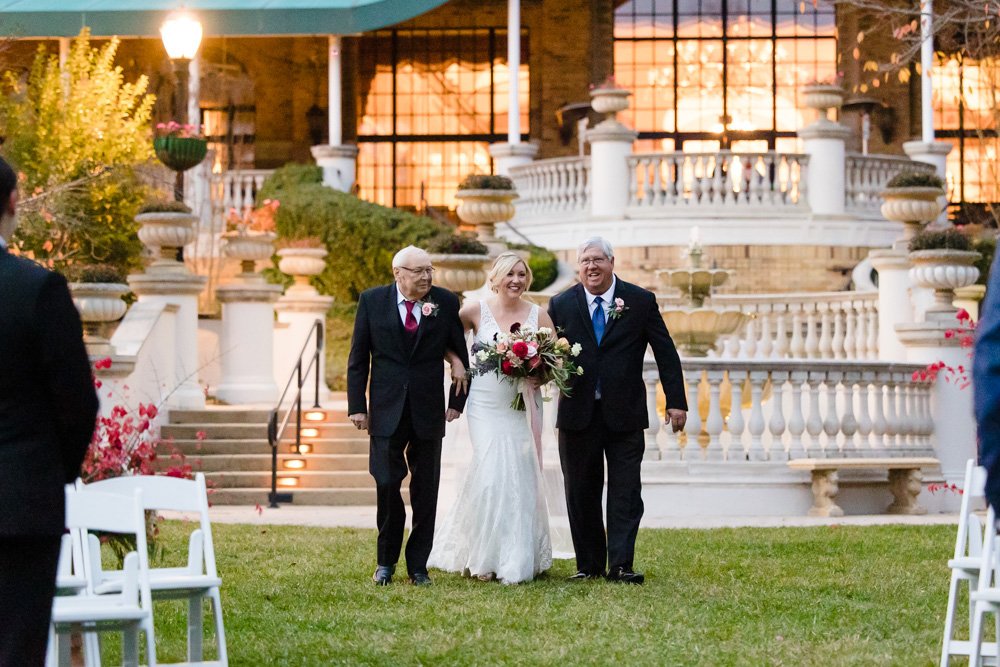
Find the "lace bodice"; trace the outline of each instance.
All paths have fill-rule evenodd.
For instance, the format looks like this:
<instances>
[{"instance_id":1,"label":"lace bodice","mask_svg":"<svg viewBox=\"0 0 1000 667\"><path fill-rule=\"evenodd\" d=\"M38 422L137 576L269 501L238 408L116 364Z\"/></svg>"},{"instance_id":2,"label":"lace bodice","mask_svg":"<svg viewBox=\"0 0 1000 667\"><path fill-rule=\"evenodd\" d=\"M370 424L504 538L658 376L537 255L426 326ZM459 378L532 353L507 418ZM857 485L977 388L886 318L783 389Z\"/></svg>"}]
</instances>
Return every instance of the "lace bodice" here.
<instances>
[{"instance_id":1,"label":"lace bodice","mask_svg":"<svg viewBox=\"0 0 1000 667\"><path fill-rule=\"evenodd\" d=\"M479 342L492 342L495 335L501 331L499 325L485 300L480 301L480 320L476 338ZM532 304L527 320L521 324L524 328L538 329L538 320L539 306Z\"/></svg>"}]
</instances>

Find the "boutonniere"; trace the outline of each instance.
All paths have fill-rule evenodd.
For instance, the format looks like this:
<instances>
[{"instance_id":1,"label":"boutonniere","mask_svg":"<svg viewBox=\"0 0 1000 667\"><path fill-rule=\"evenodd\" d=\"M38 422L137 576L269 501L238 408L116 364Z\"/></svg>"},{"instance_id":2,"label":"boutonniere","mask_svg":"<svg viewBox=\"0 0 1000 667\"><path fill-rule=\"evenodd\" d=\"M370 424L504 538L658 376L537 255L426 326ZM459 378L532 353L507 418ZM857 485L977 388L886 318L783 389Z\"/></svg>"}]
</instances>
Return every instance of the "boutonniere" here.
<instances>
[{"instance_id":1,"label":"boutonniere","mask_svg":"<svg viewBox=\"0 0 1000 667\"><path fill-rule=\"evenodd\" d=\"M422 316L427 317L437 317L439 310L439 305L432 301L428 300L424 300L418 302Z\"/></svg>"},{"instance_id":2,"label":"boutonniere","mask_svg":"<svg viewBox=\"0 0 1000 667\"><path fill-rule=\"evenodd\" d=\"M608 315L610 319L619 319L629 308L622 298L614 298L612 306L609 311Z\"/></svg>"}]
</instances>

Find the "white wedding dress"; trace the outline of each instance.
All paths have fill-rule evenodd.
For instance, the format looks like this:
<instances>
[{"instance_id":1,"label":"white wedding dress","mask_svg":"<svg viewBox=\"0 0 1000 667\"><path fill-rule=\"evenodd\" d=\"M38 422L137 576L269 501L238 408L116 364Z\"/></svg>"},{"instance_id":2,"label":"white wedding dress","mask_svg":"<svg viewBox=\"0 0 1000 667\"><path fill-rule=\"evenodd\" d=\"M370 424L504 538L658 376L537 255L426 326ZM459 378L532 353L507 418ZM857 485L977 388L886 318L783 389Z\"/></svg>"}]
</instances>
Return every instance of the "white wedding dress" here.
<instances>
[{"instance_id":1,"label":"white wedding dress","mask_svg":"<svg viewBox=\"0 0 1000 667\"><path fill-rule=\"evenodd\" d=\"M455 503L436 529L428 566L451 572L468 572L473 576L495 575L501 583L512 584L531 580L552 566L552 556L548 516L539 463L526 412L513 410L510 405L515 393L515 385L491 373L473 378L465 411L472 448L472 459ZM492 341L499 328L486 303L481 301L480 323L476 338L480 342ZM538 306L533 305L525 327L538 328Z\"/></svg>"}]
</instances>

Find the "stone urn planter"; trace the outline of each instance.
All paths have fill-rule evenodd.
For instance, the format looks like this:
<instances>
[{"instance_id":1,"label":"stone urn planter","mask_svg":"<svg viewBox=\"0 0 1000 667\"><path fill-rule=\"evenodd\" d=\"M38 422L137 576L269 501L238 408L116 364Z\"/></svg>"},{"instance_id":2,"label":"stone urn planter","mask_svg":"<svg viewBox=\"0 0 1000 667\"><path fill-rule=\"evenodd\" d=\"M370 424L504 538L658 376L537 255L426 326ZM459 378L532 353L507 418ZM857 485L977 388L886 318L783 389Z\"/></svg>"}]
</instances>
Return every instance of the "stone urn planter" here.
<instances>
[{"instance_id":1,"label":"stone urn planter","mask_svg":"<svg viewBox=\"0 0 1000 667\"><path fill-rule=\"evenodd\" d=\"M119 320L126 314L127 306L122 297L130 292L129 285L121 283L78 282L70 282L69 286L73 302L79 312L84 329L84 339L89 351L93 354L110 354L110 344L106 336L106 327L111 323Z\"/></svg>"},{"instance_id":2,"label":"stone urn planter","mask_svg":"<svg viewBox=\"0 0 1000 667\"><path fill-rule=\"evenodd\" d=\"M157 257L154 264L171 263L177 263L177 251L195 240L196 234L194 226L198 219L192 213L164 211L153 211L137 214L135 219L141 226L138 232L138 237L143 244L152 250Z\"/></svg>"},{"instance_id":3,"label":"stone urn planter","mask_svg":"<svg viewBox=\"0 0 1000 667\"><path fill-rule=\"evenodd\" d=\"M488 245L497 243L495 236L495 223L505 222L513 218L515 211L513 200L519 197L508 177L472 174L463 180L455 196L460 202L457 208L457 213L462 222L476 225L478 241Z\"/></svg>"},{"instance_id":4,"label":"stone urn planter","mask_svg":"<svg viewBox=\"0 0 1000 667\"><path fill-rule=\"evenodd\" d=\"M435 270L434 277L434 284L454 292L460 293L482 287L486 280L489 257L481 254L431 254L430 257Z\"/></svg>"},{"instance_id":5,"label":"stone urn planter","mask_svg":"<svg viewBox=\"0 0 1000 667\"><path fill-rule=\"evenodd\" d=\"M808 107L825 113L828 109L841 107L845 96L845 91L839 86L833 84L821 83L815 83L804 86L802 90L803 102Z\"/></svg>"},{"instance_id":6,"label":"stone urn planter","mask_svg":"<svg viewBox=\"0 0 1000 667\"><path fill-rule=\"evenodd\" d=\"M279 262L279 271L294 277L295 283L292 289L312 289L309 283L309 278L323 272L326 267L325 257L329 254L325 248L311 247L286 247L278 250Z\"/></svg>"},{"instance_id":7,"label":"stone urn planter","mask_svg":"<svg viewBox=\"0 0 1000 667\"><path fill-rule=\"evenodd\" d=\"M595 111L606 115L607 119L615 119L617 113L628 108L629 102L628 98L633 93L626 89L604 85L590 90L591 102L591 108Z\"/></svg>"},{"instance_id":8,"label":"stone urn planter","mask_svg":"<svg viewBox=\"0 0 1000 667\"><path fill-rule=\"evenodd\" d=\"M979 252L947 249L926 249L909 253L908 258L913 265L910 271L910 277L917 285L934 290L935 303L926 312L950 313L955 311L953 304L955 289L972 285L978 279L979 271L973 264L981 257Z\"/></svg>"},{"instance_id":9,"label":"stone urn planter","mask_svg":"<svg viewBox=\"0 0 1000 667\"><path fill-rule=\"evenodd\" d=\"M881 194L884 201L881 206L881 213L888 220L904 223L904 235L903 240L907 242L920 232L927 223L937 218L943 208L940 198L946 194L942 188L917 186L909 187L888 187Z\"/></svg>"},{"instance_id":10,"label":"stone urn planter","mask_svg":"<svg viewBox=\"0 0 1000 667\"><path fill-rule=\"evenodd\" d=\"M223 251L226 256L239 260L244 274L252 274L256 272L256 262L270 259L274 252L274 242L277 236L274 232L232 231L224 233L222 237L225 241Z\"/></svg>"}]
</instances>

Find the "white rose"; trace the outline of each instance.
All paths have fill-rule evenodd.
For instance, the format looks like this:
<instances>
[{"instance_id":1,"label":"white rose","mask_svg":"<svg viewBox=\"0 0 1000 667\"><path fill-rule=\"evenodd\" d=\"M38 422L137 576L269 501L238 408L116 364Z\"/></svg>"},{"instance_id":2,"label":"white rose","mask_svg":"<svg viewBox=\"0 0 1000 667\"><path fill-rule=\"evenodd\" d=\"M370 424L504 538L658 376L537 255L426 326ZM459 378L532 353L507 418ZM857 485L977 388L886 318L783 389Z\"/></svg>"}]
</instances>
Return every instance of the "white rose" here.
<instances>
[{"instance_id":1,"label":"white rose","mask_svg":"<svg viewBox=\"0 0 1000 667\"><path fill-rule=\"evenodd\" d=\"M546 327L542 327L538 329L538 333L539 335L548 336L552 334L553 333L551 328Z\"/></svg>"},{"instance_id":2,"label":"white rose","mask_svg":"<svg viewBox=\"0 0 1000 667\"><path fill-rule=\"evenodd\" d=\"M488 352L485 350L481 350L476 353L476 357L477 357L479 361L483 361L483 362L487 361L487 360L489 356Z\"/></svg>"},{"instance_id":3,"label":"white rose","mask_svg":"<svg viewBox=\"0 0 1000 667\"><path fill-rule=\"evenodd\" d=\"M571 348L571 353L574 357L579 355L582 350L582 345L579 343L574 343Z\"/></svg>"}]
</instances>

